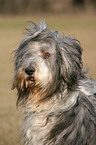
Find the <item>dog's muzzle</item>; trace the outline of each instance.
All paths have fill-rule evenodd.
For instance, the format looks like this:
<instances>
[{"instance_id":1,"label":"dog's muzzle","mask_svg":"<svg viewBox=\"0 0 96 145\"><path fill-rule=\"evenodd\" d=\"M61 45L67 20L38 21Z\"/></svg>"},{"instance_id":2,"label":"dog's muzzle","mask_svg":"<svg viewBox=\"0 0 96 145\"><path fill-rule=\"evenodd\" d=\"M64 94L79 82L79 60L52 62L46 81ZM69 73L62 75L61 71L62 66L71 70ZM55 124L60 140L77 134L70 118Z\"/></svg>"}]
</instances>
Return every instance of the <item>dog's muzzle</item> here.
<instances>
[{"instance_id":1,"label":"dog's muzzle","mask_svg":"<svg viewBox=\"0 0 96 145\"><path fill-rule=\"evenodd\" d=\"M25 69L25 73L26 73L28 78L30 81L34 81L34 74L35 70L34 67L30 66Z\"/></svg>"}]
</instances>

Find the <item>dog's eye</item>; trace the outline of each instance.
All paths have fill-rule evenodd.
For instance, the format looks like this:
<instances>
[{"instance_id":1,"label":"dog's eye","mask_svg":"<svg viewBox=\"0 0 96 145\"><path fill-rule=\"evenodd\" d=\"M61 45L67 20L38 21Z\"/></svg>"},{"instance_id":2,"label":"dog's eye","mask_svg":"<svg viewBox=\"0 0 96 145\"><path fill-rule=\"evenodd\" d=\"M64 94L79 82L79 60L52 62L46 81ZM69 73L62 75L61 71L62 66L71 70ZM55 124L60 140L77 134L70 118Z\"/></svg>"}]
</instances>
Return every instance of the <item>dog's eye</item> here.
<instances>
[{"instance_id":1,"label":"dog's eye","mask_svg":"<svg viewBox=\"0 0 96 145\"><path fill-rule=\"evenodd\" d=\"M46 51L44 51L43 54L43 58L46 59L49 57L50 57L50 53Z\"/></svg>"}]
</instances>

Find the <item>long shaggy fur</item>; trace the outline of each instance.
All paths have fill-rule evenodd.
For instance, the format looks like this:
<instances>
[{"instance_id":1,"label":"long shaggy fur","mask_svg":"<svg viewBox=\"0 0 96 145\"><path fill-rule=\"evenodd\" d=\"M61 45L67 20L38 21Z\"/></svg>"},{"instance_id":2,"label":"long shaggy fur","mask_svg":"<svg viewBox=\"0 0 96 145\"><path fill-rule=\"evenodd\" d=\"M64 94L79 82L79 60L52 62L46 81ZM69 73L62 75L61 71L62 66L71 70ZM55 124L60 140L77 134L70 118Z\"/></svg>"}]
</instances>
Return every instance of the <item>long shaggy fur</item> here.
<instances>
[{"instance_id":1,"label":"long shaggy fur","mask_svg":"<svg viewBox=\"0 0 96 145\"><path fill-rule=\"evenodd\" d=\"M27 28L27 37L23 40L18 48L15 53L15 73L12 88L17 88L18 96L17 105L21 104L23 107L26 115L23 127L23 133L25 145L96 145L96 83L92 79L88 79L85 75L82 69L82 61L81 57L82 53L82 49L79 42L77 40L65 37L65 36L61 37L57 31L55 32L47 28L45 22L40 22L40 24L31 21L31 25Z\"/></svg>"}]
</instances>

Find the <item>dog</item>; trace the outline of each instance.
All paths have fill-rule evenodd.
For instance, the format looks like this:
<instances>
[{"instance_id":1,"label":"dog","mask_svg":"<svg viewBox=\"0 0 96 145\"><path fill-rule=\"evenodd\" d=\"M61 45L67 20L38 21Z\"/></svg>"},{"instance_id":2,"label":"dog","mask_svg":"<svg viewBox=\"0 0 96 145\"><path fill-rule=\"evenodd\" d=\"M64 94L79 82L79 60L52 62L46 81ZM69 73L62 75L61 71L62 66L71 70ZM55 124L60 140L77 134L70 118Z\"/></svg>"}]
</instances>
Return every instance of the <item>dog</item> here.
<instances>
[{"instance_id":1,"label":"dog","mask_svg":"<svg viewBox=\"0 0 96 145\"><path fill-rule=\"evenodd\" d=\"M24 144L27 145L96 145L96 83L91 79L86 77L85 73L82 68L83 68L82 57L82 50L80 42L78 40L66 37L67 36L60 36L57 30L55 32L47 28L45 21L41 21L40 23L34 22L32 21L27 29L27 36L23 39L18 48L15 52L14 60L15 68L15 72L12 85L12 89L17 88L18 97L17 102L17 106L22 105L24 111L25 117L22 134L24 137Z\"/></svg>"}]
</instances>

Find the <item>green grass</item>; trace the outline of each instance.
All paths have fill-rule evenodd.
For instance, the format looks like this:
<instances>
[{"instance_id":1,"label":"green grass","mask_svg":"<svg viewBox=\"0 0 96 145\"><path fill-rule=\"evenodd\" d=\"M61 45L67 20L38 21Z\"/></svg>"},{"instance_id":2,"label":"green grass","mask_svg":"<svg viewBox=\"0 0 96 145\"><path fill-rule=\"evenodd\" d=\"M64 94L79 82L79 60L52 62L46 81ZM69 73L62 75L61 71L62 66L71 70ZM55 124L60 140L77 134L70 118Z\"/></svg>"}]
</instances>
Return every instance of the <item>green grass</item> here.
<instances>
[{"instance_id":1,"label":"green grass","mask_svg":"<svg viewBox=\"0 0 96 145\"><path fill-rule=\"evenodd\" d=\"M39 21L42 17L47 20L46 21L48 25L48 27L54 30L59 30L60 34L62 35L62 34L66 35L70 37L74 37L80 40L82 46L84 51L83 53L84 69L86 65L87 65L89 69L89 72L87 76L89 77L91 76L95 81L96 79L96 17L93 15L88 15L90 16L84 15L75 15L74 17L73 13L71 16L56 15L50 16L52 15L47 15L41 16L43 15L37 16L31 16L33 17L27 16L18 16L20 17L14 16L0 16L0 145L16 145L20 144L21 137L20 134L21 127L22 121L20 117L20 111L17 111L16 106L16 91L11 91L11 83L13 75L13 55L12 53L18 46L21 39L25 37L22 35L24 31L24 27L25 27L27 23L26 21L31 20Z\"/></svg>"}]
</instances>

